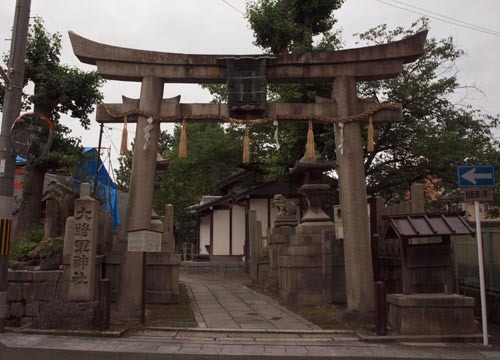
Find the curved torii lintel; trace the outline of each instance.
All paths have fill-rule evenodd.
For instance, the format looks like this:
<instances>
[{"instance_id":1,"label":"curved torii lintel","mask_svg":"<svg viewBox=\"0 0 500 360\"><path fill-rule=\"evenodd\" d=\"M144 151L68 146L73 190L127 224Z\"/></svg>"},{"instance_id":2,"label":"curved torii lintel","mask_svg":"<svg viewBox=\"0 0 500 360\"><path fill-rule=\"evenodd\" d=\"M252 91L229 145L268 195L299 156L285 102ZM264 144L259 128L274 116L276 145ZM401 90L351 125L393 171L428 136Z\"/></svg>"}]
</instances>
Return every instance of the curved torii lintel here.
<instances>
[{"instance_id":1,"label":"curved torii lintel","mask_svg":"<svg viewBox=\"0 0 500 360\"><path fill-rule=\"evenodd\" d=\"M338 76L352 76L359 80L383 79L397 76L402 71L402 65L413 61L423 54L427 31L423 31L405 39L386 44L344 50L315 52L300 54L278 54L272 59L267 59L267 80L271 83L306 83L329 82ZM226 81L226 65L225 58L246 56L251 57L261 57L266 55L226 55L188 54L160 52L125 48L99 43L80 36L70 30L69 34L75 55L84 63L97 65L99 73L106 79L133 81L141 81L144 76L157 76L167 82L188 83L222 83Z\"/></svg>"}]
</instances>

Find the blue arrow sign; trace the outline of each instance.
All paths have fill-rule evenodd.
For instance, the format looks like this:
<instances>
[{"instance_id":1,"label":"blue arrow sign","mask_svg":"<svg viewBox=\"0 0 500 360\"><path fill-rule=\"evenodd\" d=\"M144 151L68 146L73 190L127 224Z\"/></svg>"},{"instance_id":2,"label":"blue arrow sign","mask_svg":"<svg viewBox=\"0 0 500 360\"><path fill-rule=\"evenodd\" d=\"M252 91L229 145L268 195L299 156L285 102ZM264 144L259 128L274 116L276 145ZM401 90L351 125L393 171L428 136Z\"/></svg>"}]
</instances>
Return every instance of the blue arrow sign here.
<instances>
[{"instance_id":1,"label":"blue arrow sign","mask_svg":"<svg viewBox=\"0 0 500 360\"><path fill-rule=\"evenodd\" d=\"M486 165L484 166L458 166L457 169L458 179L458 183L460 188L469 187L495 187L495 174L494 167L490 165Z\"/></svg>"}]
</instances>

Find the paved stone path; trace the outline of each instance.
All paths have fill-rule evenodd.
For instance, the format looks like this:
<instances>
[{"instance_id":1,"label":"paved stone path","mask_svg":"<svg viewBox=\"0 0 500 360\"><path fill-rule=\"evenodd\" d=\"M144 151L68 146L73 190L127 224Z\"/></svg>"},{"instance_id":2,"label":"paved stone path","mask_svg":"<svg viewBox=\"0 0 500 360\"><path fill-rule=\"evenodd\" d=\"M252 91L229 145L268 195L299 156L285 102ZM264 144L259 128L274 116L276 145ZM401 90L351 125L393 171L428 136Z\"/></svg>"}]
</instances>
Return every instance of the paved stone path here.
<instances>
[{"instance_id":1,"label":"paved stone path","mask_svg":"<svg viewBox=\"0 0 500 360\"><path fill-rule=\"evenodd\" d=\"M73 350L65 355L69 358L89 352L94 359L105 353L115 353L110 358L141 358L156 359L173 358L196 359L207 358L233 359L282 358L291 356L295 359L380 359L443 359L456 360L460 359L479 360L500 359L500 351L498 347L485 347L479 344L411 343L406 344L388 343L369 343L361 341L350 331L319 330L316 326L284 308L271 299L255 292L237 283L217 280L208 280L189 275L182 277L190 293L200 328L191 330L176 328L150 328L118 338L96 337L84 337L73 334L62 336L50 331L46 334L8 333L0 333L0 359L12 358L8 354L33 354L55 356L63 350Z\"/></svg>"},{"instance_id":2,"label":"paved stone path","mask_svg":"<svg viewBox=\"0 0 500 360\"><path fill-rule=\"evenodd\" d=\"M223 329L274 329L297 330L319 330L319 327L288 310L269 297L260 294L236 282L231 282L205 279L191 275L184 275L180 278L187 286L196 319L200 328Z\"/></svg>"},{"instance_id":3,"label":"paved stone path","mask_svg":"<svg viewBox=\"0 0 500 360\"><path fill-rule=\"evenodd\" d=\"M37 351L54 350L54 359L57 354L61 355L61 350L86 351L93 358L98 358L98 352L114 353L118 356L111 358L116 359L122 354L138 354L133 358L142 359L165 359L167 354L168 358L180 359L183 355L187 359L208 357L216 355L219 359L235 358L255 359L262 356L281 358L291 356L295 359L321 358L326 359L441 359L456 360L460 359L477 360L500 359L500 351L486 348L480 345L450 344L427 344L411 345L355 343L351 344L330 342L321 344L316 342L292 344L288 341L283 341L282 336L269 335L266 341L254 342L250 339L244 339L234 340L227 336L224 340L219 337L202 341L192 338L181 340L169 340L169 336L133 336L122 338L97 338L85 337L5 333L0 335L0 359L4 359L3 352L8 353L8 349L39 349Z\"/></svg>"}]
</instances>

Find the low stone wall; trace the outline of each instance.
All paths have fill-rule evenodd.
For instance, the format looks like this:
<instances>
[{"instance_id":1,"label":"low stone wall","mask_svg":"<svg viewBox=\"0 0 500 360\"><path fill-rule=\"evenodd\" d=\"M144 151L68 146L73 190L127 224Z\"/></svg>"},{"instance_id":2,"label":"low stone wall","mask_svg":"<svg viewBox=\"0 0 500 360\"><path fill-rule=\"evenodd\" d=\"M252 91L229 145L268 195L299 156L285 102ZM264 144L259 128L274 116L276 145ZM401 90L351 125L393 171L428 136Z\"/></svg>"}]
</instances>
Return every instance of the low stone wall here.
<instances>
[{"instance_id":1,"label":"low stone wall","mask_svg":"<svg viewBox=\"0 0 500 360\"><path fill-rule=\"evenodd\" d=\"M186 261L181 263L181 274L213 274L236 275L246 275L245 267L243 262L236 263L210 262L196 262Z\"/></svg>"},{"instance_id":2,"label":"low stone wall","mask_svg":"<svg viewBox=\"0 0 500 360\"><path fill-rule=\"evenodd\" d=\"M57 297L61 290L61 285L62 271L57 270L53 271L8 271L8 282L7 305L8 309L7 316L7 326L22 326L34 322L44 310L48 303L54 301Z\"/></svg>"},{"instance_id":3,"label":"low stone wall","mask_svg":"<svg viewBox=\"0 0 500 360\"><path fill-rule=\"evenodd\" d=\"M147 257L146 294L146 302L151 303L170 304L179 302L179 282L180 254L149 253ZM106 277L111 281L111 296L112 302L116 302L118 295L118 291L120 284L121 268L121 253L114 252L109 252L105 254L104 264Z\"/></svg>"}]
</instances>

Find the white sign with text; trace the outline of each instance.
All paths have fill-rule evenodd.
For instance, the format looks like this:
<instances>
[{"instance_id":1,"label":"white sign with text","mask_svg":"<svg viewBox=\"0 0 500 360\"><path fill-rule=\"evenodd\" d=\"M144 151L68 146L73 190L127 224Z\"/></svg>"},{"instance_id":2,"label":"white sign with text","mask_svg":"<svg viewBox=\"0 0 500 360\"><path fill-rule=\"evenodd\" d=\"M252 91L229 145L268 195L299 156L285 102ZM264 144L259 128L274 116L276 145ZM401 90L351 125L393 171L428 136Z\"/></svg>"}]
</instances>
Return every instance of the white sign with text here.
<instances>
[{"instance_id":1,"label":"white sign with text","mask_svg":"<svg viewBox=\"0 0 500 360\"><path fill-rule=\"evenodd\" d=\"M128 251L133 252L161 252L161 247L162 233L149 230L139 230L139 231L128 232Z\"/></svg>"}]
</instances>

